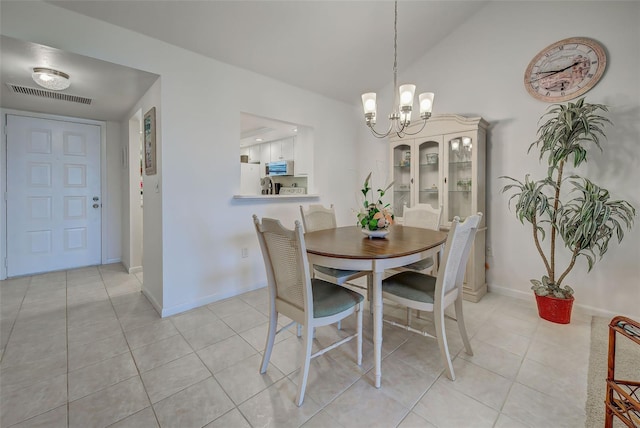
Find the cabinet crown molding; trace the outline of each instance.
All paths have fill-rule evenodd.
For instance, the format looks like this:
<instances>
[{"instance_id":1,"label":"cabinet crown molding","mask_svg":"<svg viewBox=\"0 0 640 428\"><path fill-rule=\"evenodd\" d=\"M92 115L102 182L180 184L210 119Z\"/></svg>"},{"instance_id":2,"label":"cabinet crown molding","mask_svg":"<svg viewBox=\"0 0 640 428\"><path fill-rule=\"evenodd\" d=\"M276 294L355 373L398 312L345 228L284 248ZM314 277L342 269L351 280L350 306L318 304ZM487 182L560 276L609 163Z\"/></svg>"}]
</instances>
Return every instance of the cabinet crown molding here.
<instances>
[{"instance_id":1,"label":"cabinet crown molding","mask_svg":"<svg viewBox=\"0 0 640 428\"><path fill-rule=\"evenodd\" d=\"M473 117L468 117L455 114L438 114L431 117L427 122L423 130L410 138L420 138L426 136L446 134L457 132L471 131L479 128L485 132L489 126L489 122L479 116ZM408 133L414 132L422 126L421 123L413 123L408 129ZM400 141L401 139L395 136L389 138L390 141ZM407 139L408 137L403 138Z\"/></svg>"}]
</instances>

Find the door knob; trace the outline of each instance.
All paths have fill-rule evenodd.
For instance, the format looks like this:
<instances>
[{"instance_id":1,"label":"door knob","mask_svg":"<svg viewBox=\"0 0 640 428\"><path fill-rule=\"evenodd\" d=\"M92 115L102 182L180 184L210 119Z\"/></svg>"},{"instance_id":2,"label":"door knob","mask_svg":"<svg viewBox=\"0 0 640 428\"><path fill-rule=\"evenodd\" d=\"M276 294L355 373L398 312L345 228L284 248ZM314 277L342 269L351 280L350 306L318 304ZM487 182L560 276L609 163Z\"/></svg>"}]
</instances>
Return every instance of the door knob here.
<instances>
[{"instance_id":1,"label":"door knob","mask_svg":"<svg viewBox=\"0 0 640 428\"><path fill-rule=\"evenodd\" d=\"M99 208L99 204L95 203L97 204L93 204L93 208Z\"/></svg>"}]
</instances>

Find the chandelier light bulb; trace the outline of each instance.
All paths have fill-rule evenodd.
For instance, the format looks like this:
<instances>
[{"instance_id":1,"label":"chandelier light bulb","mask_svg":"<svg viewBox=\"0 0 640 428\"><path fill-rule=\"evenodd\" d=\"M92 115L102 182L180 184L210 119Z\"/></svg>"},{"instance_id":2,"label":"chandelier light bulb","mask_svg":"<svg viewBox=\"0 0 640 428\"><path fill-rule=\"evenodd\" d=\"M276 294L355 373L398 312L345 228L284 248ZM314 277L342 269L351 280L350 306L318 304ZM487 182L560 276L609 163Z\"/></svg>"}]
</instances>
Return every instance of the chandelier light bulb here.
<instances>
[{"instance_id":1,"label":"chandelier light bulb","mask_svg":"<svg viewBox=\"0 0 640 428\"><path fill-rule=\"evenodd\" d=\"M374 100L369 99L366 103L365 108L368 112L375 112L376 108L376 104Z\"/></svg>"},{"instance_id":2,"label":"chandelier light bulb","mask_svg":"<svg viewBox=\"0 0 640 428\"><path fill-rule=\"evenodd\" d=\"M362 99L364 111L365 116L367 114L373 113L375 116L376 110L376 93L370 92L372 93L368 93L362 94Z\"/></svg>"},{"instance_id":3,"label":"chandelier light bulb","mask_svg":"<svg viewBox=\"0 0 640 428\"><path fill-rule=\"evenodd\" d=\"M433 105L434 93L430 92L426 93L419 94L420 114L422 115L426 113L431 113Z\"/></svg>"},{"instance_id":4,"label":"chandelier light bulb","mask_svg":"<svg viewBox=\"0 0 640 428\"><path fill-rule=\"evenodd\" d=\"M412 108L414 95L415 91L415 85L410 84L400 85L399 91L400 97L400 105L401 109L407 107L410 109Z\"/></svg>"}]
</instances>

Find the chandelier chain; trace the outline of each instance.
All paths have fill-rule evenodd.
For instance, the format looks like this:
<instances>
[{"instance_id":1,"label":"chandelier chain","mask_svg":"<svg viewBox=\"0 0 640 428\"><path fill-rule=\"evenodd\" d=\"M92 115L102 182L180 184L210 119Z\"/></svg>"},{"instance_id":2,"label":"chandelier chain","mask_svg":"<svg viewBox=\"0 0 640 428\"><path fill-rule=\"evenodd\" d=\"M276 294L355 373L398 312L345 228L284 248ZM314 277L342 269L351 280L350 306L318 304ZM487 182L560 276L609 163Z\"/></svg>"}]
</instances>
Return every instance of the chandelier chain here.
<instances>
[{"instance_id":1,"label":"chandelier chain","mask_svg":"<svg viewBox=\"0 0 640 428\"><path fill-rule=\"evenodd\" d=\"M394 18L394 66L393 64L394 81L393 85L394 91L398 87L397 84L397 22L398 18L397 5L397 0L395 1ZM398 93L395 97L395 102L392 111L393 113L397 107L398 103Z\"/></svg>"}]
</instances>

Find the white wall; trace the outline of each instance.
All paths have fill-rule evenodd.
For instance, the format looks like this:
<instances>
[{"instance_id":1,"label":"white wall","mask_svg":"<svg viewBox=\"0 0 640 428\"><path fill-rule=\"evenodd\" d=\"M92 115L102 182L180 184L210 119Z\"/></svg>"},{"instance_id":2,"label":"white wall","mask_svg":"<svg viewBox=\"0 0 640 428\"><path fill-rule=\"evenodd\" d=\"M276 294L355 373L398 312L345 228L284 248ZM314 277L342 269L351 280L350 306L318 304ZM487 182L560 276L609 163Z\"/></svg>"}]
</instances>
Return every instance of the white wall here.
<instances>
[{"instance_id":1,"label":"white wall","mask_svg":"<svg viewBox=\"0 0 640 428\"><path fill-rule=\"evenodd\" d=\"M610 105L609 116L616 126L605 129L609 140L603 143L603 154L597 149L589 151L589 161L578 172L611 191L614 198L627 200L640 210L640 170L637 166L640 159L640 88L637 76L640 69L640 2L537 2L491 2L408 69L401 66L400 82L413 81L418 85L417 91L435 91L434 113L454 113L471 116L482 116L491 123L488 138L487 205L488 245L492 247L493 257L488 259L487 281L491 289L531 298L529 279L543 276L543 266L532 242L530 229L521 225L507 205L508 196L498 192L505 183L498 176L507 175L522 179L526 171L541 179L545 171L535 152L527 155L528 146L536 139L538 120L549 104L535 100L526 91L523 84L524 72L529 62L540 50L561 39L578 36L594 38L604 45L609 59L605 76L586 96L588 102ZM603 260L597 263L591 273L586 273L586 261L580 260L565 282L576 290L576 304L606 313L620 313L638 317L640 313L640 221L636 217L636 225L619 246L613 239ZM363 145L376 147L372 139L361 132ZM386 146L375 153L376 159L386 159ZM379 105L389 99L389 88L385 88ZM560 266L566 266L567 257L563 256ZM557 253L565 254L563 246Z\"/></svg>"},{"instance_id":2,"label":"white wall","mask_svg":"<svg viewBox=\"0 0 640 428\"><path fill-rule=\"evenodd\" d=\"M354 195L362 174L355 169L357 127L352 107L262 76L217 62L147 37L40 2L13 2L2 5L2 33L12 37L52 46L68 51L160 74L161 78L152 89L150 98L142 101L143 112L155 104L158 124L158 175L145 178L144 221L144 289L165 316L265 285L264 268L250 214L278 217L291 226L299 217L298 204L311 201L254 202L233 200L231 196L239 191L239 115L241 111L314 127L316 189L321 196L318 202L337 205L339 223L353 222ZM241 259L241 247L249 248L249 258ZM201 79L203 69L207 70L208 79ZM354 193L345 192L344 188L354 188Z\"/></svg>"},{"instance_id":3,"label":"white wall","mask_svg":"<svg viewBox=\"0 0 640 428\"><path fill-rule=\"evenodd\" d=\"M388 180L388 144L367 136L359 106L348 106L256 74L214 61L146 37L41 2L11 2L2 4L2 34L160 74L161 84L157 101L159 136L159 173L145 189L158 185L158 195L148 204L145 196L145 282L164 297L157 303L167 315L264 285L264 268L250 218L252 213L278 217L290 225L298 216L298 202L263 203L232 200L239 189L239 111L312 126L315 131L315 184L322 204L336 203L339 224L352 223L357 191L365 175L372 169L380 182ZM523 86L523 73L530 59L544 47L565 37L584 36L598 39L608 50L610 61L604 79L587 94L587 101L609 104L616 127L608 129L609 141L603 154L595 153L587 166L587 176L640 208L640 198L637 191L640 93L636 76L640 66L638 51L640 4L636 2L494 2L463 24L412 67L401 66L400 80L414 81L420 89L436 91L434 112L484 116L492 125L489 133L487 206L488 244L494 248L487 279L491 287L529 296L529 279L541 276L541 267L527 231L508 210L498 176L545 172L534 155L525 155L530 142L535 139L537 120L548 105L530 98ZM638 315L640 264L640 228L638 224L620 246L612 245L602 262L587 276L579 265L568 280L577 290L577 304L611 312ZM249 258L240 259L241 247L249 247ZM202 69L208 70L209 78L199 83Z\"/></svg>"},{"instance_id":4,"label":"white wall","mask_svg":"<svg viewBox=\"0 0 640 428\"><path fill-rule=\"evenodd\" d=\"M351 119L352 107L348 106L246 71L241 70L181 51L171 54L177 64L188 64L186 73L183 68L162 72L163 132L163 195L164 201L163 222L165 301L176 304L164 304L169 311L188 309L194 302L203 303L230 296L265 284L264 269L250 215L278 217L291 227L299 216L298 204L310 202L251 202L232 199L232 195L239 193L240 164L239 159L240 111L314 127L316 187L322 202L334 203L341 208L341 218L348 216L351 202L343 190L351 180L348 169L353 167L355 128ZM191 71L206 68L211 77L202 85L189 85L184 82L196 80ZM240 257L242 247L249 248L249 257L245 260ZM340 157L329 165L336 153L340 153ZM167 116L171 118L171 125L167 124Z\"/></svg>"},{"instance_id":5,"label":"white wall","mask_svg":"<svg viewBox=\"0 0 640 428\"><path fill-rule=\"evenodd\" d=\"M103 214L102 221L106 223L106 232L105 253L102 260L107 263L113 263L121 261L122 253L121 229L122 225L121 216L122 205L121 196L122 168L121 143L121 135L120 124L116 122L107 122L106 125L106 168L107 188L102 190L103 200L103 206L106 201L106 209L103 209Z\"/></svg>"},{"instance_id":6,"label":"white wall","mask_svg":"<svg viewBox=\"0 0 640 428\"><path fill-rule=\"evenodd\" d=\"M144 279L142 291L161 314L165 310L163 305L165 292L164 287L163 272L162 197L162 118L161 81L159 77L126 116L122 123L122 127L127 129L125 137L119 146L121 151L126 144L129 158L129 167L122 172L124 185L121 189L123 204L123 245L124 265L131 272L138 271L141 267L144 271ZM140 207L140 135L141 123L145 114L155 106L156 132L156 174L147 176L143 169L143 208ZM142 246L145 250L140 253Z\"/></svg>"},{"instance_id":7,"label":"white wall","mask_svg":"<svg viewBox=\"0 0 640 428\"><path fill-rule=\"evenodd\" d=\"M121 234L122 238L122 263L130 273L142 271L142 214L140 187L141 176L140 167L141 133L142 111L138 108L130 115L129 120L122 123L122 133L121 149L126 157L126 165L123 165L123 175L121 189L122 210L121 214L122 228Z\"/></svg>"}]
</instances>

